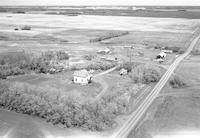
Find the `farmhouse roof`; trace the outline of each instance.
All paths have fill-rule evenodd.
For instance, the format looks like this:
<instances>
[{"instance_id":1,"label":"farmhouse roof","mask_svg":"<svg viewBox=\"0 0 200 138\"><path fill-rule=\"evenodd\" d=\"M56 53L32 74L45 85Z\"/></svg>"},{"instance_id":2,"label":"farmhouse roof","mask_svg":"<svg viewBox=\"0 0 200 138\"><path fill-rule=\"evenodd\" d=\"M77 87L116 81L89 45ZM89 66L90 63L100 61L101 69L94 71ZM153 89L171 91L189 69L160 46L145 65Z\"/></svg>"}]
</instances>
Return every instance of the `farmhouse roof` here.
<instances>
[{"instance_id":1,"label":"farmhouse roof","mask_svg":"<svg viewBox=\"0 0 200 138\"><path fill-rule=\"evenodd\" d=\"M73 75L74 76L79 77L83 77L84 78L89 76L89 72L88 71L84 69L85 70L75 71Z\"/></svg>"}]
</instances>

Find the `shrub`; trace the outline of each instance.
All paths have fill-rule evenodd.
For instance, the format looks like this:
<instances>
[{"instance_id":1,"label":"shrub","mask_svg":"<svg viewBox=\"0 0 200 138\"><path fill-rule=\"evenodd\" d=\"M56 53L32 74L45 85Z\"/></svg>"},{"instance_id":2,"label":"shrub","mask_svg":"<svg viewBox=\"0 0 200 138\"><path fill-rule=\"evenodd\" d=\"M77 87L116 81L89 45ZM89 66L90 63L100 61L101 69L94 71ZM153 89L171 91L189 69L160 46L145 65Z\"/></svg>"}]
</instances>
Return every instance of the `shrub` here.
<instances>
[{"instance_id":1,"label":"shrub","mask_svg":"<svg viewBox=\"0 0 200 138\"><path fill-rule=\"evenodd\" d=\"M23 74L25 73L25 69L29 67L31 62L31 58L30 55L24 52L6 52L8 53L4 53L0 55L0 75L3 76L7 76Z\"/></svg>"},{"instance_id":2,"label":"shrub","mask_svg":"<svg viewBox=\"0 0 200 138\"><path fill-rule=\"evenodd\" d=\"M161 49L162 47L157 45L153 47L155 48L153 49Z\"/></svg>"},{"instance_id":3,"label":"shrub","mask_svg":"<svg viewBox=\"0 0 200 138\"><path fill-rule=\"evenodd\" d=\"M174 76L169 82L170 86L173 88L181 88L187 85L186 84L182 79L181 80L178 76Z\"/></svg>"},{"instance_id":4,"label":"shrub","mask_svg":"<svg viewBox=\"0 0 200 138\"><path fill-rule=\"evenodd\" d=\"M98 61L100 62L94 62L87 64L81 64L75 65L71 67L71 70L79 70L83 69L90 70L107 70L112 68L116 66L117 63L113 62L104 62Z\"/></svg>"},{"instance_id":5,"label":"shrub","mask_svg":"<svg viewBox=\"0 0 200 138\"><path fill-rule=\"evenodd\" d=\"M134 68L134 70L132 70L130 77L132 78L135 83L142 83L147 84L159 81L159 80L161 77L161 72L160 68L150 65L146 65L142 64Z\"/></svg>"},{"instance_id":6,"label":"shrub","mask_svg":"<svg viewBox=\"0 0 200 138\"><path fill-rule=\"evenodd\" d=\"M17 11L13 13L21 14L25 14L25 11Z\"/></svg>"},{"instance_id":7,"label":"shrub","mask_svg":"<svg viewBox=\"0 0 200 138\"><path fill-rule=\"evenodd\" d=\"M26 25L22 27L21 30L31 30L31 27Z\"/></svg>"},{"instance_id":8,"label":"shrub","mask_svg":"<svg viewBox=\"0 0 200 138\"><path fill-rule=\"evenodd\" d=\"M11 65L16 65L20 67L27 63L28 61L29 63L31 59L31 55L27 53L26 53L23 51L20 51L16 52L6 52L1 54L0 57L0 65L5 65L5 64L9 65L13 64Z\"/></svg>"},{"instance_id":9,"label":"shrub","mask_svg":"<svg viewBox=\"0 0 200 138\"><path fill-rule=\"evenodd\" d=\"M175 47L169 47L167 46L163 49L168 50L172 50L174 52L172 53L176 53L183 54L185 52L185 48L178 47L174 46Z\"/></svg>"},{"instance_id":10,"label":"shrub","mask_svg":"<svg viewBox=\"0 0 200 138\"><path fill-rule=\"evenodd\" d=\"M51 64L51 61L54 60L60 61L61 60L67 60L69 59L69 55L66 53L62 51L58 51L54 52L48 51L43 53L39 56L38 57L33 55L34 54L27 53L23 51L18 51L20 52L7 52L0 55L0 76L7 76L23 74L30 70L37 71L35 72L41 73L45 73L50 72L50 70L54 64Z\"/></svg>"},{"instance_id":11,"label":"shrub","mask_svg":"<svg viewBox=\"0 0 200 138\"><path fill-rule=\"evenodd\" d=\"M67 54L65 51L60 50L58 51L47 51L42 53L41 58L43 58L43 59L48 61L49 60L57 60L55 59L60 60L68 60L69 58L68 52Z\"/></svg>"},{"instance_id":12,"label":"shrub","mask_svg":"<svg viewBox=\"0 0 200 138\"><path fill-rule=\"evenodd\" d=\"M184 47L183 49L182 47L180 50L179 48L178 54L183 54L185 51Z\"/></svg>"},{"instance_id":13,"label":"shrub","mask_svg":"<svg viewBox=\"0 0 200 138\"><path fill-rule=\"evenodd\" d=\"M200 55L200 50L199 49L195 49L193 50L192 50L191 54L194 55Z\"/></svg>"},{"instance_id":14,"label":"shrub","mask_svg":"<svg viewBox=\"0 0 200 138\"><path fill-rule=\"evenodd\" d=\"M127 70L129 72L131 72L133 68L134 69L137 65L138 67L139 63L131 62L125 62L123 63L122 63L118 69L119 70L121 70L123 68Z\"/></svg>"},{"instance_id":15,"label":"shrub","mask_svg":"<svg viewBox=\"0 0 200 138\"><path fill-rule=\"evenodd\" d=\"M113 92L106 95L102 97L101 101L103 104L105 109L107 109L110 113L111 116L115 116L126 113L128 111L128 107L129 101L124 93L125 92L121 92L120 91L116 92Z\"/></svg>"},{"instance_id":16,"label":"shrub","mask_svg":"<svg viewBox=\"0 0 200 138\"><path fill-rule=\"evenodd\" d=\"M5 8L4 10L1 6L0 13L5 12L5 13L8 12Z\"/></svg>"},{"instance_id":17,"label":"shrub","mask_svg":"<svg viewBox=\"0 0 200 138\"><path fill-rule=\"evenodd\" d=\"M85 60L89 60L89 61L95 58L94 57L93 55L85 55L84 58Z\"/></svg>"},{"instance_id":18,"label":"shrub","mask_svg":"<svg viewBox=\"0 0 200 138\"><path fill-rule=\"evenodd\" d=\"M56 51L56 55L59 61L60 60L69 60L69 56L68 53L67 53L64 51Z\"/></svg>"},{"instance_id":19,"label":"shrub","mask_svg":"<svg viewBox=\"0 0 200 138\"><path fill-rule=\"evenodd\" d=\"M180 48L181 47L175 47L177 46L171 47L166 46L164 49L167 50L171 50L175 53L179 52Z\"/></svg>"}]
</instances>

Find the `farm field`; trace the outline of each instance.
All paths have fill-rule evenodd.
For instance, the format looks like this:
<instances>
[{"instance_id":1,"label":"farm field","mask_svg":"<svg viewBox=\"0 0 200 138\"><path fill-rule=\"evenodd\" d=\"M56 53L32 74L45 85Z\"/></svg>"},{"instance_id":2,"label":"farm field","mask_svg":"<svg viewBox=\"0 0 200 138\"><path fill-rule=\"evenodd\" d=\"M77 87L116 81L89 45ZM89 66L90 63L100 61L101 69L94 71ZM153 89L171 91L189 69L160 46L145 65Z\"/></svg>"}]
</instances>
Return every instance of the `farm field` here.
<instances>
[{"instance_id":1,"label":"farm field","mask_svg":"<svg viewBox=\"0 0 200 138\"><path fill-rule=\"evenodd\" d=\"M200 9L200 7L198 6L129 6L96 6L92 5L94 6L29 6L31 7L23 6L14 6L16 7L8 6L1 6L0 12L16 13L20 13L24 14L26 13L30 13L39 14L37 13L60 15L74 16L83 15L94 15L115 16L123 16L140 17L144 17L165 18L179 18L196 19L200 19L199 13Z\"/></svg>"},{"instance_id":2,"label":"farm field","mask_svg":"<svg viewBox=\"0 0 200 138\"><path fill-rule=\"evenodd\" d=\"M106 70L101 68L94 71L94 78L90 84L86 85L79 85L72 82L74 70L79 69L78 66L90 64L97 68L95 63L101 64L108 60L109 63L115 63L111 67L131 62L152 65L156 67L167 68L179 54L179 49L183 52L189 45L200 23L200 19L166 18L126 17L120 16L107 16L85 15L74 16L41 14L22 14L0 13L0 54L11 51L24 51L39 56L43 52L60 50L66 52L69 56L69 67L66 71L53 74L31 73L23 75L13 76L7 78L8 82L13 83L11 90L16 90L23 89L22 93L29 87L28 94L22 94L22 99L30 94L31 100L35 101L44 106L52 109L51 117L45 114L34 113L35 109L30 113L46 119L56 125L65 125L69 128L77 128L95 131L111 131L119 125L123 124L124 119L133 110L128 108L132 106L129 101L136 99L141 95L145 96L147 93L141 94L142 89L148 88L150 84L144 85L137 83L129 76L132 72L129 72L128 75L120 76L118 70L96 77L95 75ZM181 115L186 112L193 112L194 110L188 108L195 103L195 109L198 108L198 98L195 93L199 91L199 80L195 74L200 73L197 69L199 58L198 56L191 56L185 61L181 65L176 73L186 79L188 86L183 89L172 89L168 85L155 103L145 119L141 125L148 133L156 138L162 138L158 132L164 132L171 129L170 126L177 128L181 127L182 120L189 118L184 116L177 119L175 115ZM158 63L155 59L162 47L174 48L178 48L178 51L168 54L163 63ZM200 125L192 122L199 116L194 111L193 119L188 120L189 125ZM174 93L183 93L184 97L168 96L167 92ZM98 52L108 48L111 52L103 54ZM28 30L19 29L25 26L29 26L32 28ZM23 102L19 112L23 113L24 110L23 105L26 101ZM100 100L93 103L100 94L101 96ZM193 91L191 95L185 94L189 91ZM158 80L150 82L153 85ZM124 116L117 118L117 116L123 114ZM159 111L160 106L165 106ZM169 116L174 119L168 120ZM88 71L93 70L88 67ZM177 125L172 125L177 121ZM184 104L185 100L189 102ZM190 98L186 99L187 95ZM173 109L168 107L173 106ZM186 108L185 112L182 110ZM165 118L165 111L167 113ZM177 106L171 105L172 103ZM17 87L15 88L15 82Z\"/></svg>"},{"instance_id":3,"label":"farm field","mask_svg":"<svg viewBox=\"0 0 200 138\"><path fill-rule=\"evenodd\" d=\"M152 62L153 60L160 51L153 48L157 46L179 47L183 48L187 47L187 42L191 37L195 27L197 27L200 21L197 19L188 20L190 19L154 18L132 17L110 16L91 16L87 15L75 16L56 15L34 14L19 14L1 13L0 20L0 52L21 50L25 50L34 53L38 53L49 50L63 50L69 53L71 62L84 63L83 56L93 54L100 50L107 48L105 47L114 48L111 57L118 57L124 60L130 59L128 56L127 50L123 46L134 46L133 56L135 60L147 62ZM113 38L94 43L89 42L93 39L111 34L117 34L121 33L128 30L128 34L115 38ZM31 26L31 30L15 30L13 29L21 27L24 25ZM174 54L169 55L170 59L173 59Z\"/></svg>"},{"instance_id":4,"label":"farm field","mask_svg":"<svg viewBox=\"0 0 200 138\"><path fill-rule=\"evenodd\" d=\"M149 137L156 138L180 138L185 137L198 138L200 135L199 133L200 125L199 119L200 111L199 109L200 105L199 99L200 95L200 75L199 67L200 69L199 59L199 55L191 55L182 63L180 65L175 72L187 85L182 88L172 88L168 83L164 88L157 99L150 108L146 114L143 120L138 126L135 131L133 131L131 135L130 133L130 137L136 135L145 138ZM195 49L199 49L199 42L195 48Z\"/></svg>"}]
</instances>

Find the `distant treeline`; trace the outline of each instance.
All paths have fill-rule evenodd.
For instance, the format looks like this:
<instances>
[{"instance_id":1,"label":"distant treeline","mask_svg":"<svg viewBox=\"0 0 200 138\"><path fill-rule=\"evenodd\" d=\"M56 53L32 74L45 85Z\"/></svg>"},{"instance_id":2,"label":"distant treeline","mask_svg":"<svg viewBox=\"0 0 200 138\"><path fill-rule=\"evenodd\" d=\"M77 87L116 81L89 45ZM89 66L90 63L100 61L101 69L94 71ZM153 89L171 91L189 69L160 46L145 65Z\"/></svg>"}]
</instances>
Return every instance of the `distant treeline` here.
<instances>
[{"instance_id":1,"label":"distant treeline","mask_svg":"<svg viewBox=\"0 0 200 138\"><path fill-rule=\"evenodd\" d=\"M141 9L137 10L133 10L131 6L129 8L125 9L97 9L80 7L81 9L77 8L72 9L70 6L69 9L67 7L63 9L58 6L58 7L52 9L46 6L41 6L21 7L2 7L4 6L0 7L0 12L6 12L21 13L25 13L31 11L38 11L38 12L42 11L43 13L62 14L73 13L77 13L75 14L68 14L73 16L76 15L80 14L83 15L94 15L113 16L124 16L143 17L148 17L167 18L181 18L196 19L200 19L200 7L198 6L191 7L189 6L175 6L177 7L169 6L158 6L160 7L154 6L141 6L145 8L145 10Z\"/></svg>"},{"instance_id":2,"label":"distant treeline","mask_svg":"<svg viewBox=\"0 0 200 138\"><path fill-rule=\"evenodd\" d=\"M123 36L129 34L129 32L127 31L123 32L111 32L103 36L100 36L96 38L90 40L91 43L100 42L104 40L105 40L117 37Z\"/></svg>"}]
</instances>

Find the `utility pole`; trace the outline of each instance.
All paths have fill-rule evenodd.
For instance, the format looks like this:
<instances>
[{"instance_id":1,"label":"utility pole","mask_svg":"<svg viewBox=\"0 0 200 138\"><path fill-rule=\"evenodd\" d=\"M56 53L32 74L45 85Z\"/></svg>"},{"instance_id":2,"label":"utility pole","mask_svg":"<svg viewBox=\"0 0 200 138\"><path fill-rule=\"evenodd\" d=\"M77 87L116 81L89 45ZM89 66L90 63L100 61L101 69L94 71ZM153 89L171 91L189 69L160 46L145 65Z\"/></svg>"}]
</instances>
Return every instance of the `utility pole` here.
<instances>
[{"instance_id":1,"label":"utility pole","mask_svg":"<svg viewBox=\"0 0 200 138\"><path fill-rule=\"evenodd\" d=\"M133 54L132 55L134 47L132 46L125 46L124 48L128 49L127 50L127 54L126 52L127 56L128 58L129 56L129 62L131 63L132 62L132 58Z\"/></svg>"},{"instance_id":2,"label":"utility pole","mask_svg":"<svg viewBox=\"0 0 200 138\"><path fill-rule=\"evenodd\" d=\"M132 55L133 57L132 52L134 48L132 45L130 48L130 63L132 63Z\"/></svg>"}]
</instances>

